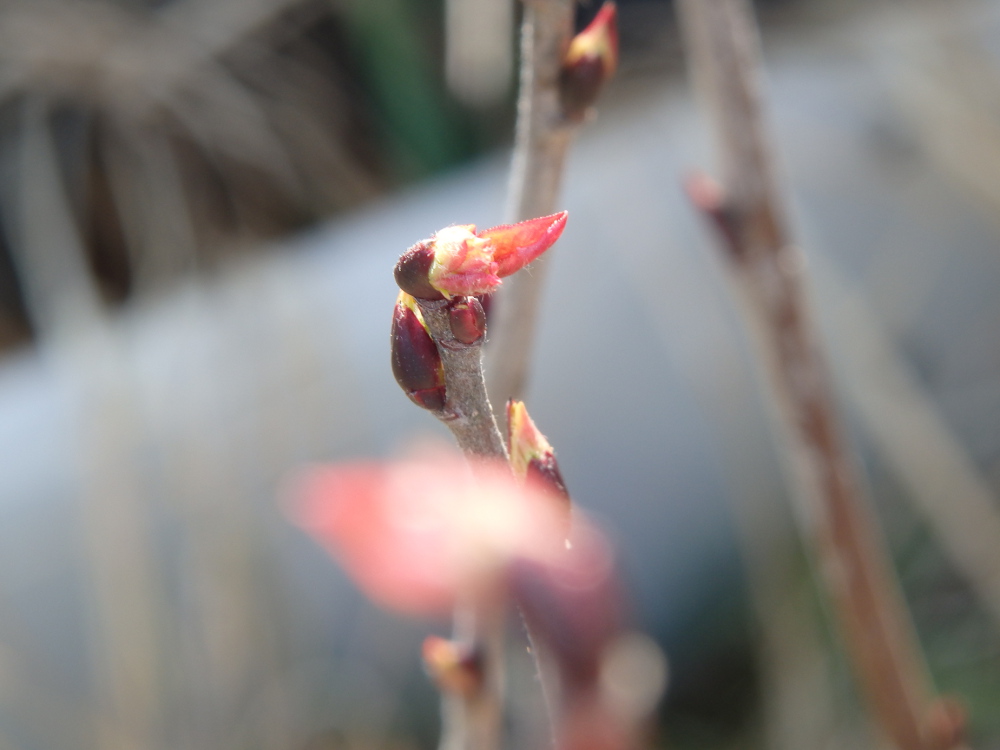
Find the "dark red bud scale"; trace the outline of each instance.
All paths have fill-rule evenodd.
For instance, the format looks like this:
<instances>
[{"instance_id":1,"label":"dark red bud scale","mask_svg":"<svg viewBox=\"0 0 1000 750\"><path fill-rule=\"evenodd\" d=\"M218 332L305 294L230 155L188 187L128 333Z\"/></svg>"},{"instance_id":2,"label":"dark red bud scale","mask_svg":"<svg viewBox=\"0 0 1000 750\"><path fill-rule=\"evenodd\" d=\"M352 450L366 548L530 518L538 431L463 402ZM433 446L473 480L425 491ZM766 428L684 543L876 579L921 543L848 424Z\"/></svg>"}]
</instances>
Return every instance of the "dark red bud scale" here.
<instances>
[{"instance_id":1,"label":"dark red bud scale","mask_svg":"<svg viewBox=\"0 0 1000 750\"><path fill-rule=\"evenodd\" d=\"M617 10L614 2L609 1L604 3L590 24L572 39L562 62L559 78L559 94L564 116L571 121L578 122L584 120L589 110L596 102L602 88L615 72L618 62Z\"/></svg>"},{"instance_id":2,"label":"dark red bud scale","mask_svg":"<svg viewBox=\"0 0 1000 750\"><path fill-rule=\"evenodd\" d=\"M480 301L475 297L461 297L449 304L448 311L451 331L456 340L467 345L471 345L482 339L486 331L486 314Z\"/></svg>"},{"instance_id":3,"label":"dark red bud scale","mask_svg":"<svg viewBox=\"0 0 1000 750\"><path fill-rule=\"evenodd\" d=\"M445 406L444 372L437 347L415 311L402 301L397 301L394 312L391 333L391 358L392 370L397 382L411 400L423 408L440 412Z\"/></svg>"},{"instance_id":4,"label":"dark red bud scale","mask_svg":"<svg viewBox=\"0 0 1000 750\"><path fill-rule=\"evenodd\" d=\"M581 59L570 65L562 68L560 72L559 87L560 101L564 116L571 121L578 122L583 120L590 109L595 103L607 77L605 63L601 58L591 57Z\"/></svg>"},{"instance_id":5,"label":"dark red bud scale","mask_svg":"<svg viewBox=\"0 0 1000 750\"><path fill-rule=\"evenodd\" d=\"M433 249L425 242L418 242L405 251L399 259L394 269L394 278L400 289L414 297L429 300L442 300L445 296L430 283L429 273L435 258Z\"/></svg>"},{"instance_id":6,"label":"dark red bud scale","mask_svg":"<svg viewBox=\"0 0 1000 750\"><path fill-rule=\"evenodd\" d=\"M482 295L478 295L477 297L484 311L487 327L491 316L491 312L493 304L493 295L489 294L484 294Z\"/></svg>"}]
</instances>

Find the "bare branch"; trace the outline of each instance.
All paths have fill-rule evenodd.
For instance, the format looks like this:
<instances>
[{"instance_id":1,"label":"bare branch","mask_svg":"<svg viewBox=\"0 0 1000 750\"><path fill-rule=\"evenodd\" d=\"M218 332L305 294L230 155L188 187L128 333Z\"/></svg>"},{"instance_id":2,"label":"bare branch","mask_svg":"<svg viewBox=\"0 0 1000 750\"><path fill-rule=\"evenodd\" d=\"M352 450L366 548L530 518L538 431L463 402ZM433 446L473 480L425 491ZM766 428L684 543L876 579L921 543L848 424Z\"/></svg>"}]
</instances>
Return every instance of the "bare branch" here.
<instances>
[{"instance_id":1,"label":"bare branch","mask_svg":"<svg viewBox=\"0 0 1000 750\"><path fill-rule=\"evenodd\" d=\"M955 743L928 736L925 727L932 705L929 679L871 508L863 494L836 415L826 367L805 298L801 255L793 245L778 190L764 125L758 74L758 38L747 0L681 0L679 7L692 73L711 113L725 189L718 189L703 177L688 184L693 202L716 226L724 250L779 420L800 505L804 533L823 575L847 650L871 710L884 732L899 750L950 747Z\"/></svg>"},{"instance_id":2,"label":"bare branch","mask_svg":"<svg viewBox=\"0 0 1000 750\"><path fill-rule=\"evenodd\" d=\"M561 63L573 31L574 0L525 0L521 39L521 67L516 136L506 214L511 222L552 214L556 209L567 150L576 126L563 117L558 88ZM493 339L488 350L491 391L496 399L523 398L534 337L539 300L547 262L544 258L532 264L531 273L522 273L510 279L496 296Z\"/></svg>"}]
</instances>

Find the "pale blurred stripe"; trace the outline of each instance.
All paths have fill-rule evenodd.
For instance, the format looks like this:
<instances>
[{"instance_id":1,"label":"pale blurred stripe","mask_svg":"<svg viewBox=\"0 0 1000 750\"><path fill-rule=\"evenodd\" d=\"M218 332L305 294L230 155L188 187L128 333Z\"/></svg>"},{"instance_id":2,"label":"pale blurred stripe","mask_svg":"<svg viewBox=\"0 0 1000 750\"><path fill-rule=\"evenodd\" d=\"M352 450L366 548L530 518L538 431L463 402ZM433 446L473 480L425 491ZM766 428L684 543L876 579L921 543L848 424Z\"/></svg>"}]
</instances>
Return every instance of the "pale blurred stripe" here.
<instances>
[{"instance_id":1,"label":"pale blurred stripe","mask_svg":"<svg viewBox=\"0 0 1000 750\"><path fill-rule=\"evenodd\" d=\"M451 92L463 102L475 106L487 106L496 104L504 98L510 86L513 62L513 0L445 0L446 61L446 79Z\"/></svg>"}]
</instances>

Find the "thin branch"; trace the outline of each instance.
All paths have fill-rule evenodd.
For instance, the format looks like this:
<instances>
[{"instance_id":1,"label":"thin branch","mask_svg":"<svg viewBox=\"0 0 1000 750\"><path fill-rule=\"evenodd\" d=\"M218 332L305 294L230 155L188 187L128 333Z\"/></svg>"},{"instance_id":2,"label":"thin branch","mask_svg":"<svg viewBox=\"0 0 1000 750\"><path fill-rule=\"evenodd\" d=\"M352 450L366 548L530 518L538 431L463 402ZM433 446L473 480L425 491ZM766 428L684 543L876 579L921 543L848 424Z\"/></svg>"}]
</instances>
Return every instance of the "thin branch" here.
<instances>
[{"instance_id":1,"label":"thin branch","mask_svg":"<svg viewBox=\"0 0 1000 750\"><path fill-rule=\"evenodd\" d=\"M563 117L559 94L559 78L562 61L573 32L574 0L525 0L521 37L521 69L515 145L506 214L511 223L556 212L566 154L577 125ZM539 301L548 261L543 258L533 264L531 271L511 278L495 297L494 336L489 348L490 391L503 403L509 398L523 399L534 337Z\"/></svg>"},{"instance_id":2,"label":"thin branch","mask_svg":"<svg viewBox=\"0 0 1000 750\"><path fill-rule=\"evenodd\" d=\"M481 683L477 690L467 693L442 692L442 732L440 750L496 750L500 743L505 681L503 617L492 602L464 600L457 604L453 618L453 640L479 656ZM507 448L498 427L486 391L482 368L482 338L471 344L460 342L453 335L448 312L449 300L433 301L418 299L421 315L440 354L444 372L446 397L444 409L434 413L452 432L461 450L469 457L497 459L508 462Z\"/></svg>"},{"instance_id":3,"label":"thin branch","mask_svg":"<svg viewBox=\"0 0 1000 750\"><path fill-rule=\"evenodd\" d=\"M792 244L767 143L758 80L758 38L747 0L681 0L679 7L691 70L711 113L722 164L724 196L703 179L689 185L695 203L716 225L734 277L774 404L778 410L799 495L805 535L818 560L853 668L876 720L898 750L918 750L953 746L926 735L925 728L931 703L929 679L872 512L862 492L835 411L826 368L804 296L801 256Z\"/></svg>"},{"instance_id":4,"label":"thin branch","mask_svg":"<svg viewBox=\"0 0 1000 750\"><path fill-rule=\"evenodd\" d=\"M500 459L506 463L508 459L507 448L496 422L491 404L487 396L482 367L482 340L473 344L465 344L455 339L450 326L446 300L431 301L419 299L418 303L424 320L441 356L445 378L446 405L443 412L434 412L452 432L460 448L466 455Z\"/></svg>"}]
</instances>

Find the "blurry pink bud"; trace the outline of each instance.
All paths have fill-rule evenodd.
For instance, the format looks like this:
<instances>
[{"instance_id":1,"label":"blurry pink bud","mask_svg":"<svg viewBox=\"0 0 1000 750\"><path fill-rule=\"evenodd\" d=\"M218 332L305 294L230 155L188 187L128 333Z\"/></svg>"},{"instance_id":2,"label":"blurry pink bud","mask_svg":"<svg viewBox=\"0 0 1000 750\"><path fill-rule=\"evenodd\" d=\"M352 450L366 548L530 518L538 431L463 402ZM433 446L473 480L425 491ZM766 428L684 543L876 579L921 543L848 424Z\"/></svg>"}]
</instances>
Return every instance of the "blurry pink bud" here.
<instances>
[{"instance_id":1,"label":"blurry pink bud","mask_svg":"<svg viewBox=\"0 0 1000 750\"><path fill-rule=\"evenodd\" d=\"M471 345L482 339L486 332L486 315L483 305L477 297L463 297L453 301L448 307L449 322L452 334L461 343Z\"/></svg>"},{"instance_id":2,"label":"blurry pink bud","mask_svg":"<svg viewBox=\"0 0 1000 750\"><path fill-rule=\"evenodd\" d=\"M388 607L412 613L444 613L459 596L505 596L506 571L513 560L543 560L564 555L564 523L556 509L536 489L519 485L506 466L480 460L471 467L463 457L449 453L385 464L365 463L319 468L309 473L299 485L295 514L297 522L319 539L370 597Z\"/></svg>"},{"instance_id":3,"label":"blurry pink bud","mask_svg":"<svg viewBox=\"0 0 1000 750\"><path fill-rule=\"evenodd\" d=\"M402 290L416 297L429 300L490 293L501 283L501 279L514 273L535 260L559 238L565 226L568 214L564 211L557 214L493 228L477 232L475 225L454 225L438 231L432 238L416 243L401 256L394 269L395 280Z\"/></svg>"},{"instance_id":4,"label":"blurry pink bud","mask_svg":"<svg viewBox=\"0 0 1000 750\"><path fill-rule=\"evenodd\" d=\"M569 502L570 498L557 463L554 450L545 437L536 427L522 401L509 400L507 406L508 440L511 468L516 477L528 483L536 483Z\"/></svg>"},{"instance_id":5,"label":"blurry pink bud","mask_svg":"<svg viewBox=\"0 0 1000 750\"><path fill-rule=\"evenodd\" d=\"M594 104L603 86L614 74L618 61L617 4L608 0L587 27L572 40L563 61L560 73L559 90L564 115L570 120L580 121Z\"/></svg>"},{"instance_id":6,"label":"blurry pink bud","mask_svg":"<svg viewBox=\"0 0 1000 750\"><path fill-rule=\"evenodd\" d=\"M415 299L404 292L400 292L395 306L391 331L391 358L392 370L397 382L411 400L423 408L440 412L445 406L444 371L439 352L426 327Z\"/></svg>"},{"instance_id":7,"label":"blurry pink bud","mask_svg":"<svg viewBox=\"0 0 1000 750\"><path fill-rule=\"evenodd\" d=\"M437 686L444 692L462 695L470 695L478 691L482 684L483 675L480 654L466 646L453 641L430 635L425 640L422 647L422 654L425 667Z\"/></svg>"}]
</instances>

